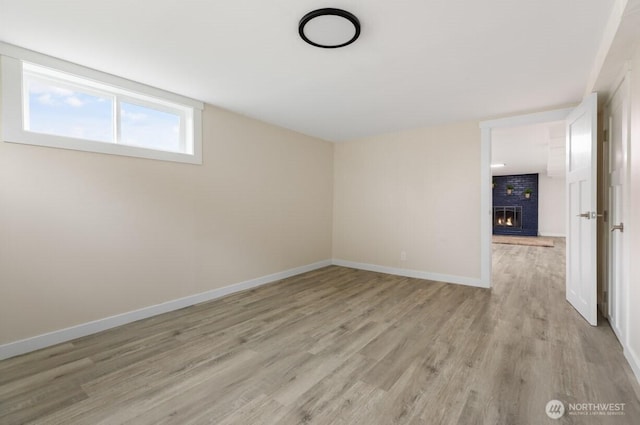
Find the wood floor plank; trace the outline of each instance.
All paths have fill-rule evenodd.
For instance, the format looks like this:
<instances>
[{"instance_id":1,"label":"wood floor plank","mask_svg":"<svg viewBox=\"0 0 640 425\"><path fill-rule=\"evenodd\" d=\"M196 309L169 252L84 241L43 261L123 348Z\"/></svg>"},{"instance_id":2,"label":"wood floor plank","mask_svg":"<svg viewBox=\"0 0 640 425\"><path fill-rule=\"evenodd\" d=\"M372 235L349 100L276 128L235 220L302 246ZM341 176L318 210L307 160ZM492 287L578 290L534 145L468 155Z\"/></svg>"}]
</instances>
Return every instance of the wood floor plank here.
<instances>
[{"instance_id":1,"label":"wood floor plank","mask_svg":"<svg viewBox=\"0 0 640 425\"><path fill-rule=\"evenodd\" d=\"M553 248L511 245L493 245L494 288L488 290L332 266L131 324L0 362L0 423L10 425L132 424L141 425L260 424L405 425L444 424L637 424L640 417L639 387L608 324L592 327L564 300L564 240L557 237ZM625 416L608 417L566 417L552 422L543 411L551 398L570 403L625 403Z\"/></svg>"},{"instance_id":2,"label":"wood floor plank","mask_svg":"<svg viewBox=\"0 0 640 425\"><path fill-rule=\"evenodd\" d=\"M293 404L289 404L287 414L279 420L281 425L293 425L306 422L322 422L322 418L326 419L333 416L337 405L336 401L345 396L352 387L356 384L358 377L362 375L371 364L371 360L359 355L354 355L346 360L336 369L329 373L322 379L306 391L297 394Z\"/></svg>"},{"instance_id":3,"label":"wood floor plank","mask_svg":"<svg viewBox=\"0 0 640 425\"><path fill-rule=\"evenodd\" d=\"M286 413L286 409L281 405L269 397L263 394L238 409L234 412L215 424L217 425L235 425L239 424L268 425L283 424L283 417Z\"/></svg>"},{"instance_id":4,"label":"wood floor plank","mask_svg":"<svg viewBox=\"0 0 640 425\"><path fill-rule=\"evenodd\" d=\"M79 360L62 365L31 375L22 378L2 385L0 387L0 398L3 398L8 395L13 394L18 394L29 391L31 388L36 387L44 383L48 383L74 371L88 368L94 363L88 358L84 358Z\"/></svg>"}]
</instances>

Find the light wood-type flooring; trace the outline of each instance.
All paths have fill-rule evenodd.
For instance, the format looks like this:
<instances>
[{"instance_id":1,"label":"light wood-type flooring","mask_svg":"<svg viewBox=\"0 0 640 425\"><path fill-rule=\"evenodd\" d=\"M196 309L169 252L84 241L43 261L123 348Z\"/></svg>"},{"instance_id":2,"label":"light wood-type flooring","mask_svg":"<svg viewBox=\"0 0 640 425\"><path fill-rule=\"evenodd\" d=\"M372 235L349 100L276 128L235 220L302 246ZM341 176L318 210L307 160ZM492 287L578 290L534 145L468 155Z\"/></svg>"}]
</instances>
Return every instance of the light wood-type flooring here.
<instances>
[{"instance_id":1,"label":"light wood-type flooring","mask_svg":"<svg viewBox=\"0 0 640 425\"><path fill-rule=\"evenodd\" d=\"M420 280L332 266L241 293L149 319L0 362L0 424L219 424L364 424L640 424L640 409L637 386L614 334L606 323L592 328L566 303L564 293L564 241L556 238L554 248L494 244L494 288L490 290ZM551 398L568 403L625 403L624 416L565 416L556 421L547 417L544 408Z\"/></svg>"}]
</instances>

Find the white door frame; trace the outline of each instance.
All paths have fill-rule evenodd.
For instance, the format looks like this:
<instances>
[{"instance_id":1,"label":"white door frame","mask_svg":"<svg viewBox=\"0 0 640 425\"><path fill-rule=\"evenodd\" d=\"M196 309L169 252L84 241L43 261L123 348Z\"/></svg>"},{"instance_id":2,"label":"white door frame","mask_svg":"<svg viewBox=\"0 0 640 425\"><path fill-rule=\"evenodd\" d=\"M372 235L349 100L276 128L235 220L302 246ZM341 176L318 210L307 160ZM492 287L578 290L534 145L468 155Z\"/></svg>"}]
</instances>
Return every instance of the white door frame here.
<instances>
[{"instance_id":1,"label":"white door frame","mask_svg":"<svg viewBox=\"0 0 640 425\"><path fill-rule=\"evenodd\" d=\"M613 208L609 194L611 164L608 152L607 153L607 161L604 165L603 175L606 184L604 192L605 196L603 208L608 212L607 222L604 223L604 232L606 236L603 241L607 251L604 259L607 269L604 282L607 292L607 318L613 330L621 344L626 348L629 335L629 321L628 316L630 307L628 297L630 281L630 264L629 245L628 241L622 244L622 251L617 253L620 257L622 265L622 279L616 282L612 278L611 273L614 268L611 245L611 227L619 223L614 222ZM631 126L631 69L630 64L626 62L621 74L616 80L612 87L604 109L604 122L608 131L607 142L605 149L610 151L613 142L609 123L611 104L617 94L622 93L624 97L623 106L626 110L626 119L622 122L625 127L620 136L623 144L625 168L624 181L624 189L621 194L623 207L622 216L628 222L631 216L630 205L631 169L629 152L631 148L630 142ZM619 315L618 320L612 319L612 315Z\"/></svg>"},{"instance_id":2,"label":"white door frame","mask_svg":"<svg viewBox=\"0 0 640 425\"><path fill-rule=\"evenodd\" d=\"M492 129L496 128L515 127L555 121L564 121L574 108L561 109L484 121L480 121L481 137L480 174L481 184L480 209L481 213L480 222L481 264L481 286L489 289L492 285L492 218L493 214L492 205L491 152L491 145Z\"/></svg>"}]
</instances>

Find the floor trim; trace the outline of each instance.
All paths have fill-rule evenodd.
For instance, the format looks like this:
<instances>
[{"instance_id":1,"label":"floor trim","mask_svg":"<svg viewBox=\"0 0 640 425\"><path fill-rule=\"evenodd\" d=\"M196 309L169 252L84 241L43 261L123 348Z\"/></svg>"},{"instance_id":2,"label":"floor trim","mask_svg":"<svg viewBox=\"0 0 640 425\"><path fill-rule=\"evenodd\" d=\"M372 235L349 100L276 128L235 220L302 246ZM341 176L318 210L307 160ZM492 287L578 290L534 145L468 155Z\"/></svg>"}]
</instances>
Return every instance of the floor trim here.
<instances>
[{"instance_id":1,"label":"floor trim","mask_svg":"<svg viewBox=\"0 0 640 425\"><path fill-rule=\"evenodd\" d=\"M640 385L640 359L634 351L627 346L625 346L623 351L624 355L628 362L632 370L639 385Z\"/></svg>"},{"instance_id":2,"label":"floor trim","mask_svg":"<svg viewBox=\"0 0 640 425\"><path fill-rule=\"evenodd\" d=\"M421 279L431 280L448 283L458 284L476 287L489 288L488 284L484 282L479 278L473 278L461 276L450 275L407 269L390 267L365 263L361 263L338 259L333 259L331 264L339 266L396 275Z\"/></svg>"},{"instance_id":3,"label":"floor trim","mask_svg":"<svg viewBox=\"0 0 640 425\"><path fill-rule=\"evenodd\" d=\"M6 344L0 346L0 360L16 356L85 336L136 321L215 299L237 292L249 289L331 265L331 260L322 261L298 267L208 291L169 301L159 304L89 322L63 329Z\"/></svg>"}]
</instances>

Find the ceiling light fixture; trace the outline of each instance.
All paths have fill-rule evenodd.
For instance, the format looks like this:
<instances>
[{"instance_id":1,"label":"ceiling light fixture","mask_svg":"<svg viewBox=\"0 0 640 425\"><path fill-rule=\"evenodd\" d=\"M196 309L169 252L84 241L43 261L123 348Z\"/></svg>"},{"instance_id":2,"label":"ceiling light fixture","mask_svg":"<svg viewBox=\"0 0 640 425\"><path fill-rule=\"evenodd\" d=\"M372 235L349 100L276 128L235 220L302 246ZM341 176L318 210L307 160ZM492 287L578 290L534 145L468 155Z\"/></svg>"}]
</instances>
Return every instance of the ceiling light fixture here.
<instances>
[{"instance_id":1,"label":"ceiling light fixture","mask_svg":"<svg viewBox=\"0 0 640 425\"><path fill-rule=\"evenodd\" d=\"M494 163L496 164L491 164L491 168L501 168L505 166L505 164L503 163Z\"/></svg>"},{"instance_id":2,"label":"ceiling light fixture","mask_svg":"<svg viewBox=\"0 0 640 425\"><path fill-rule=\"evenodd\" d=\"M342 9L330 8L322 8L308 13L299 21L299 36L306 42L314 46L324 48L337 48L346 46L356 41L360 34L360 22L356 16Z\"/></svg>"}]
</instances>

